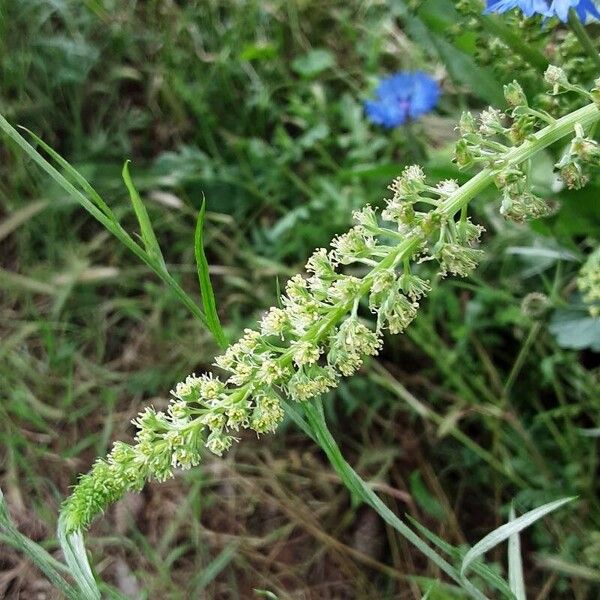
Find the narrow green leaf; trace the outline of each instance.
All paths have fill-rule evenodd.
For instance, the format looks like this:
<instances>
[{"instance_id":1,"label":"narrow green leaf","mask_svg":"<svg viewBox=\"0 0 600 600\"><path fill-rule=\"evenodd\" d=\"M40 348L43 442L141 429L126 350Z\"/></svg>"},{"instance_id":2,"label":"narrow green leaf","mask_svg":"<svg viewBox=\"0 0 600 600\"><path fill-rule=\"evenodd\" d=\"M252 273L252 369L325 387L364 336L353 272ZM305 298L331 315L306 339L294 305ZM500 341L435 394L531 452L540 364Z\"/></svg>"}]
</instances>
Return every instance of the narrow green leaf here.
<instances>
[{"instance_id":1,"label":"narrow green leaf","mask_svg":"<svg viewBox=\"0 0 600 600\"><path fill-rule=\"evenodd\" d=\"M115 223L101 210L92 202L54 167L30 144L25 139L0 113L0 129L11 139L43 170L61 187L72 197L78 201L81 205L110 231L119 237L127 234L121 229L120 233L115 230Z\"/></svg>"},{"instance_id":2,"label":"narrow green leaf","mask_svg":"<svg viewBox=\"0 0 600 600\"><path fill-rule=\"evenodd\" d=\"M418 531L428 540L444 552L449 555L453 562L460 562L465 553L465 551L453 546L435 534L408 514L407 518ZM489 585L496 589L507 597L511 597L511 591L509 586L505 580L497 573L481 561L476 561L472 566L473 571L478 575Z\"/></svg>"},{"instance_id":3,"label":"narrow green leaf","mask_svg":"<svg viewBox=\"0 0 600 600\"><path fill-rule=\"evenodd\" d=\"M101 600L101 593L89 563L81 532L67 534L64 525L63 519L59 518L57 534L66 561L70 569L70 573L73 578L80 589L83 596L87 600Z\"/></svg>"},{"instance_id":4,"label":"narrow green leaf","mask_svg":"<svg viewBox=\"0 0 600 600\"><path fill-rule=\"evenodd\" d=\"M513 532L508 539L508 571L510 588L515 596L516 600L526 600L526 596L523 570L519 532ZM514 522L516 518L514 507L511 505L510 516L510 523Z\"/></svg>"},{"instance_id":5,"label":"narrow green leaf","mask_svg":"<svg viewBox=\"0 0 600 600\"><path fill-rule=\"evenodd\" d=\"M600 583L600 570L585 566L585 565L569 562L559 557L538 555L535 559L538 565L554 573L558 572L568 577L581 579L596 583Z\"/></svg>"},{"instance_id":6,"label":"narrow green leaf","mask_svg":"<svg viewBox=\"0 0 600 600\"><path fill-rule=\"evenodd\" d=\"M224 548L196 577L193 581L192 587L195 593L197 593L206 588L231 561L235 555L237 550L237 546L235 543L231 543Z\"/></svg>"},{"instance_id":7,"label":"narrow green leaf","mask_svg":"<svg viewBox=\"0 0 600 600\"><path fill-rule=\"evenodd\" d=\"M224 349L227 345L227 340L219 319L213 289L211 283L208 264L204 250L203 236L203 232L205 216L205 199L203 198L198 217L195 230L194 247L202 302L208 326L219 344Z\"/></svg>"},{"instance_id":8,"label":"narrow green leaf","mask_svg":"<svg viewBox=\"0 0 600 600\"><path fill-rule=\"evenodd\" d=\"M486 536L468 551L464 557L461 567L461 576L464 576L470 566L475 560L500 543L506 540L512 535L521 531L549 513L574 500L574 496L553 501L526 513L520 517L496 529Z\"/></svg>"},{"instance_id":9,"label":"narrow green leaf","mask_svg":"<svg viewBox=\"0 0 600 600\"><path fill-rule=\"evenodd\" d=\"M434 586L432 586L426 593L424 596L422 596L421 600L429 600L431 593L434 588Z\"/></svg>"},{"instance_id":10,"label":"narrow green leaf","mask_svg":"<svg viewBox=\"0 0 600 600\"><path fill-rule=\"evenodd\" d=\"M70 196L74 199L124 245L149 267L153 270L194 316L204 325L208 327L204 314L200 308L171 276L166 269L160 253L158 257L152 256L142 246L135 242L132 238L114 218L111 212L106 213L106 204L102 203L104 210L90 199L47 160L0 114L0 130L22 149L24 153L48 175ZM93 196L90 191L91 186L83 184L84 179L80 174L76 181L83 186L87 193ZM68 171L75 178L76 171L71 167L72 171ZM64 166L67 162L62 159L58 163ZM58 156L54 151L51 156Z\"/></svg>"},{"instance_id":11,"label":"narrow green leaf","mask_svg":"<svg viewBox=\"0 0 600 600\"><path fill-rule=\"evenodd\" d=\"M141 236L147 253L166 269L163 257L146 209L134 185L129 172L129 163L132 161L126 160L122 170L122 176L130 196L130 199L137 217L141 232Z\"/></svg>"},{"instance_id":12,"label":"narrow green leaf","mask_svg":"<svg viewBox=\"0 0 600 600\"><path fill-rule=\"evenodd\" d=\"M257 596L266 598L269 600L279 600L279 597L277 596L272 592L268 590L264 590L255 588L253 590Z\"/></svg>"},{"instance_id":13,"label":"narrow green leaf","mask_svg":"<svg viewBox=\"0 0 600 600\"><path fill-rule=\"evenodd\" d=\"M67 161L51 147L33 132L24 127L20 126L21 129L27 132L29 136L33 138L52 158L56 163L60 165L68 176L81 187L84 192L88 194L91 199L104 214L116 223L117 219L110 208L86 179Z\"/></svg>"}]
</instances>

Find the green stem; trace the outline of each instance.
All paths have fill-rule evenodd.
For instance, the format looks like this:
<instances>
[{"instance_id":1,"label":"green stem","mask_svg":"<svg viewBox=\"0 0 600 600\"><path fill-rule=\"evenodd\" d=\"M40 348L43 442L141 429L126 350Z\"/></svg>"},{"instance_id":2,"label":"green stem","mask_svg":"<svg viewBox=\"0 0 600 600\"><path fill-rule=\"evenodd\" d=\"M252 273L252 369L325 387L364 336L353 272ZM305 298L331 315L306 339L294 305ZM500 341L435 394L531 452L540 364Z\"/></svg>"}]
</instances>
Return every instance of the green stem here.
<instances>
[{"instance_id":1,"label":"green stem","mask_svg":"<svg viewBox=\"0 0 600 600\"><path fill-rule=\"evenodd\" d=\"M535 322L531 328L519 352L511 370L504 386L503 395L503 403L507 401L512 389L529 353L530 348L540 331L541 327L541 322Z\"/></svg>"},{"instance_id":2,"label":"green stem","mask_svg":"<svg viewBox=\"0 0 600 600\"><path fill-rule=\"evenodd\" d=\"M519 146L511 149L504 156L502 168L506 168L519 165L531 158L536 154L574 131L575 124L579 123L586 129L596 122L600 120L600 109L596 104L592 103L568 114L534 134L525 142ZM436 211L446 217L451 217L493 183L497 170L486 168L473 177L449 197Z\"/></svg>"},{"instance_id":3,"label":"green stem","mask_svg":"<svg viewBox=\"0 0 600 600\"><path fill-rule=\"evenodd\" d=\"M328 429L325 420L321 400L315 400L301 404L308 423L308 430L304 427L305 431L314 439L326 454L331 464L349 490L368 504L389 524L425 555L453 580L467 591L471 597L477 600L487 600L487 597L471 584L461 579L460 575L456 569L422 540L411 528L394 514L345 460L335 440Z\"/></svg>"},{"instance_id":4,"label":"green stem","mask_svg":"<svg viewBox=\"0 0 600 600\"><path fill-rule=\"evenodd\" d=\"M320 399L302 404L308 423L306 424L291 404L286 404L287 412L322 449L348 489L366 502L388 523L431 560L445 573L465 589L471 597L480 600L487 598L467 580L461 577L454 568L430 547L407 525L395 515L388 508L358 475L346 461L326 425ZM600 119L600 109L594 104L590 104L565 116L541 130L521 145L508 151L503 158L503 168L520 165L545 148L571 133L578 122L586 129ZM453 218L456 213L463 210L468 203L493 183L496 173L493 168L486 168L462 186L435 210L442 218ZM358 293L359 297L367 293L375 274L386 268L391 268L404 258L411 256L420 243L420 236L414 235L403 242L366 275ZM333 311L325 321L317 324L307 334L312 338L319 338L331 329L347 310L345 305Z\"/></svg>"},{"instance_id":5,"label":"green stem","mask_svg":"<svg viewBox=\"0 0 600 600\"><path fill-rule=\"evenodd\" d=\"M598 68L600 68L600 53L580 20L574 8L569 10L568 22L569 26L578 39L582 47L592 59Z\"/></svg>"}]
</instances>

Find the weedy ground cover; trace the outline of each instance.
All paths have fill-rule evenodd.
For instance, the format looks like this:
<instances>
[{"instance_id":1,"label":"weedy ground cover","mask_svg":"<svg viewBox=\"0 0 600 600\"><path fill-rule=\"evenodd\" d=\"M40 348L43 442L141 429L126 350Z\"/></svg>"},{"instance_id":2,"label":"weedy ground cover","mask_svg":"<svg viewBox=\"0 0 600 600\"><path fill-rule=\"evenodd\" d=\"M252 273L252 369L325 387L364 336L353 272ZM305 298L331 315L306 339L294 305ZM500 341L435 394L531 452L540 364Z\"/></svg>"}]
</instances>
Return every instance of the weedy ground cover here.
<instances>
[{"instance_id":1,"label":"weedy ground cover","mask_svg":"<svg viewBox=\"0 0 600 600\"><path fill-rule=\"evenodd\" d=\"M507 108L502 88L517 75L542 118L570 114L586 101L575 93L550 97L542 75L550 62L560 65L571 81L589 90L599 72L593 50L598 25L588 24L591 40L555 20L524 19L519 12L484 15L480 2L346 3L260 2L52 2L27 0L0 8L2 111L10 123L26 126L91 182L133 243L148 250L150 269L8 139L2 148L0 249L2 302L0 361L2 488L9 513L3 513L0 595L16 597L56 596L56 582L72 576L62 563L55 532L61 503L77 479L118 440L130 442L135 431L129 422L148 405L167 411L169 390L190 373L209 371L220 344L189 310L211 312L199 296L194 235L200 231L224 336L233 341L256 322L314 250L351 227L352 213L368 204L382 209L385 187L409 165L418 161L432 179L466 182L470 176L450 160L462 109ZM501 218L497 190L482 191L470 206L472 221L485 226L480 267L466 279L432 279L429 295L403 336L386 334L381 353L323 397L324 421L317 404L305 415L291 402L276 436L236 432L241 441L220 459L205 451L200 466L126 496L94 524L86 541L96 575L108 597L450 598L466 594L397 532L394 516L409 515L414 530L458 566L471 545L509 521L563 497L578 499L511 539L508 562L504 544L486 553L487 572L478 565L469 575L476 587L489 588L492 570L506 579L510 562L513 593L524 580L529 598L594 598L600 581L600 516L597 479L598 375L599 326L577 286L598 276L592 262L586 280L578 274L600 239L599 188L595 172L582 190L559 189L553 171L565 148L557 144L535 154L527 172L538 194L557 206L552 215L519 225ZM369 123L363 106L384 73L425 70L441 85L436 111L392 130ZM394 514L383 519L368 503L374 491ZM122 178L124 158L129 158L129 191ZM56 573L53 587L35 565ZM146 214L155 238L139 227ZM195 227L204 198L204 227ZM323 451L297 425L310 429ZM131 205L131 189L139 193L141 203ZM49 158L39 141L22 133Z\"/></svg>"}]
</instances>

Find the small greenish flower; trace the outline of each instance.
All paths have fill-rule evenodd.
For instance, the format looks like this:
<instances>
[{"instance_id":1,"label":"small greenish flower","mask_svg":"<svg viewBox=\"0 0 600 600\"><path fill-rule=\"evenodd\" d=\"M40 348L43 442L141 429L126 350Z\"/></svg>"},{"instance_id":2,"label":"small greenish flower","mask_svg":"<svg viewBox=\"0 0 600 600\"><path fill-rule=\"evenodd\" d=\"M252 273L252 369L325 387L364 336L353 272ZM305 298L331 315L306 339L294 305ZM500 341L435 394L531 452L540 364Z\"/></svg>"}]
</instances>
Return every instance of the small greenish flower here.
<instances>
[{"instance_id":1,"label":"small greenish flower","mask_svg":"<svg viewBox=\"0 0 600 600\"><path fill-rule=\"evenodd\" d=\"M527 97L526 96L521 85L516 81L514 81L504 86L504 95L507 102L510 106L514 108L528 105Z\"/></svg>"},{"instance_id":2,"label":"small greenish flower","mask_svg":"<svg viewBox=\"0 0 600 600\"><path fill-rule=\"evenodd\" d=\"M501 134L505 131L503 124L504 115L501 111L490 106L489 108L481 112L480 119L479 132L485 136L491 136Z\"/></svg>"},{"instance_id":3,"label":"small greenish flower","mask_svg":"<svg viewBox=\"0 0 600 600\"><path fill-rule=\"evenodd\" d=\"M544 78L547 83L552 87L553 94L557 94L569 86L569 81L565 72L562 68L554 65L550 65L547 69L544 74Z\"/></svg>"},{"instance_id":4,"label":"small greenish flower","mask_svg":"<svg viewBox=\"0 0 600 600\"><path fill-rule=\"evenodd\" d=\"M441 267L441 275L444 276L451 274L463 277L469 276L475 269L478 265L484 253L480 250L463 246L457 243L444 243L438 251L437 255L440 261Z\"/></svg>"},{"instance_id":5,"label":"small greenish flower","mask_svg":"<svg viewBox=\"0 0 600 600\"><path fill-rule=\"evenodd\" d=\"M522 146L514 146L510 128L519 117L517 105L507 116L492 108L482 113L479 127L470 114L461 118L461 138L457 146L457 162L463 166L479 166L483 170L461 188L452 180L430 185L421 167L408 166L390 186L391 194L381 212L368 206L354 214L355 226L332 241L330 249L317 249L306 263L306 277L298 273L287 282L280 304L264 313L257 329L246 329L242 338L214 360L222 374L191 375L175 386L171 403L165 412L148 408L133 421L138 430L132 445L116 442L106 459L96 461L88 474L82 476L63 510L68 532L87 527L95 516L127 492L140 490L148 479L165 480L173 475L173 469L186 469L198 464L205 448L220 456L232 446L237 431L250 428L258 434L274 431L283 418L282 401L287 398L303 403L336 387L341 378L357 372L368 357L378 355L385 329L393 334L403 332L416 317L420 301L431 290L429 281L419 276L415 263L438 261L440 277L450 274L466 277L474 270L484 254L477 247L483 228L467 218L467 206L476 194L494 181L502 191L502 210L506 216L519 220L542 213L541 201L531 191L526 166L531 156L559 138L552 135L558 130L564 138L577 122L568 114L536 137L534 132ZM578 126L560 172L597 161L597 148ZM582 269L579 285L586 299L598 301L598 261ZM588 126L600 120L600 112L594 103L576 113ZM545 127L548 120L541 113L528 115L533 132ZM553 86L573 88L557 70L546 75ZM515 85L510 91L512 105L524 100ZM369 308L373 319L363 319Z\"/></svg>"}]
</instances>

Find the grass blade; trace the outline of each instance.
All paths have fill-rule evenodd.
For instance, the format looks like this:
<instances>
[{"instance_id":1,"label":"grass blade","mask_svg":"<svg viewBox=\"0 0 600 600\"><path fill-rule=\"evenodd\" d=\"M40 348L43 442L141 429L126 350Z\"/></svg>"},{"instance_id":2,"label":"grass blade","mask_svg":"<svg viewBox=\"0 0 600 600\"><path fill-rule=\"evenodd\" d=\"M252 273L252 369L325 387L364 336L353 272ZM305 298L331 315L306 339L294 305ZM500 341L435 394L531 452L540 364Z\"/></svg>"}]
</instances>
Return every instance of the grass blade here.
<instances>
[{"instance_id":1,"label":"grass blade","mask_svg":"<svg viewBox=\"0 0 600 600\"><path fill-rule=\"evenodd\" d=\"M131 202L140 226L141 236L146 250L149 256L155 260L166 270L165 262L163 257L147 211L131 178L129 170L129 163L132 161L126 160L122 170L122 177L129 193Z\"/></svg>"},{"instance_id":2,"label":"grass blade","mask_svg":"<svg viewBox=\"0 0 600 600\"><path fill-rule=\"evenodd\" d=\"M461 567L461 576L464 576L472 563L491 549L511 536L518 533L549 513L574 500L576 497L567 497L551 502L526 513L520 517L496 529L486 536L468 551L464 557Z\"/></svg>"},{"instance_id":3,"label":"grass blade","mask_svg":"<svg viewBox=\"0 0 600 600\"><path fill-rule=\"evenodd\" d=\"M453 546L432 532L412 517L407 515L407 518L420 533L433 544L451 557L453 561L457 562L461 561L465 551ZM483 579L487 584L501 592L506 597L511 597L511 589L501 576L481 561L475 561L472 566L473 571Z\"/></svg>"},{"instance_id":4,"label":"grass blade","mask_svg":"<svg viewBox=\"0 0 600 600\"><path fill-rule=\"evenodd\" d=\"M224 548L215 559L210 562L194 579L191 587L194 589L194 593L198 593L206 588L227 566L235 556L237 550L237 546L235 543L231 543Z\"/></svg>"},{"instance_id":5,"label":"grass blade","mask_svg":"<svg viewBox=\"0 0 600 600\"><path fill-rule=\"evenodd\" d=\"M202 302L207 323L216 340L223 349L227 346L227 340L219 319L213 290L210 279L208 262L204 251L203 234L205 215L205 199L203 198L198 217L195 230L194 243L194 248Z\"/></svg>"},{"instance_id":6,"label":"grass blade","mask_svg":"<svg viewBox=\"0 0 600 600\"><path fill-rule=\"evenodd\" d=\"M515 532L508 537L508 572L510 589L515 596L516 600L526 600L526 596L523 570L519 532ZM516 518L514 507L511 505L510 516L510 523L514 522Z\"/></svg>"}]
</instances>

